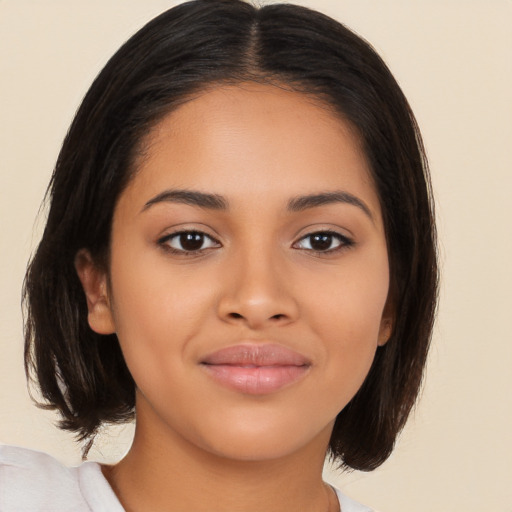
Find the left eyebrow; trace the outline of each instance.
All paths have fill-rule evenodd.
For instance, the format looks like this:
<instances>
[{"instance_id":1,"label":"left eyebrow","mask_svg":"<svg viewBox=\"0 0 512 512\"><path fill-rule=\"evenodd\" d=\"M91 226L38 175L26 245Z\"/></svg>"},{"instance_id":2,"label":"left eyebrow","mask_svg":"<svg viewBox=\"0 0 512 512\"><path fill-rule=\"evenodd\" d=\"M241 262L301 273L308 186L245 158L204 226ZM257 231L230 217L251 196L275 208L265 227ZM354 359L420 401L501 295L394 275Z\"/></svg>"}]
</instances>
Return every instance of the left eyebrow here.
<instances>
[{"instance_id":1,"label":"left eyebrow","mask_svg":"<svg viewBox=\"0 0 512 512\"><path fill-rule=\"evenodd\" d=\"M302 196L299 196L291 199L288 203L288 210L294 212L299 212L307 209L335 203L342 203L351 205L359 208L374 222L374 218L369 208L364 201L352 194L344 191L335 191L333 192L328 192Z\"/></svg>"}]
</instances>

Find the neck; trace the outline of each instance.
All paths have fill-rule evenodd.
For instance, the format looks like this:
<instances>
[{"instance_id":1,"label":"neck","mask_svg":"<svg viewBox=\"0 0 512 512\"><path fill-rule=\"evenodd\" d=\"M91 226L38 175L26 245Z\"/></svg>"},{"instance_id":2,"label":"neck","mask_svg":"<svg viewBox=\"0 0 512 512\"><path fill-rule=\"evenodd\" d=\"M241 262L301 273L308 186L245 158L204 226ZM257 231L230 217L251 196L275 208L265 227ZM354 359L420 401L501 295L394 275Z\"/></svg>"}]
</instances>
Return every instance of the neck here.
<instances>
[{"instance_id":1,"label":"neck","mask_svg":"<svg viewBox=\"0 0 512 512\"><path fill-rule=\"evenodd\" d=\"M178 434L167 429L154 429L155 423L138 422L133 444L127 456L115 466L104 467L104 474L127 512L143 512L150 511L173 512L187 510L198 512L226 511L249 512L279 512L291 510L303 510L323 512L338 510L337 501L331 489L322 482L322 472L325 453L330 434L330 428L307 446L278 458L262 460L237 460L212 453L190 443Z\"/></svg>"}]
</instances>

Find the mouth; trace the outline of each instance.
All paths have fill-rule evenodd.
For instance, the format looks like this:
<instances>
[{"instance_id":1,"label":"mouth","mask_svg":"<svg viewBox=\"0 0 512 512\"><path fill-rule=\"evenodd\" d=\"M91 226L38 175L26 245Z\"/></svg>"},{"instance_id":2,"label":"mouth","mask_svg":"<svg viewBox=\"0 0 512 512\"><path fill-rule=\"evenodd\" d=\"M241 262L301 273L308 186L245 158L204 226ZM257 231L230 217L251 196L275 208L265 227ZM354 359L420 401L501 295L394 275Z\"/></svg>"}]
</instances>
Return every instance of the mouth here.
<instances>
[{"instance_id":1,"label":"mouth","mask_svg":"<svg viewBox=\"0 0 512 512\"><path fill-rule=\"evenodd\" d=\"M233 390L246 394L255 395L263 395L273 393L296 382L306 375L311 365L310 361L304 356L292 350L277 344L243 344L226 348L208 355L201 363L206 373L218 383Z\"/></svg>"}]
</instances>

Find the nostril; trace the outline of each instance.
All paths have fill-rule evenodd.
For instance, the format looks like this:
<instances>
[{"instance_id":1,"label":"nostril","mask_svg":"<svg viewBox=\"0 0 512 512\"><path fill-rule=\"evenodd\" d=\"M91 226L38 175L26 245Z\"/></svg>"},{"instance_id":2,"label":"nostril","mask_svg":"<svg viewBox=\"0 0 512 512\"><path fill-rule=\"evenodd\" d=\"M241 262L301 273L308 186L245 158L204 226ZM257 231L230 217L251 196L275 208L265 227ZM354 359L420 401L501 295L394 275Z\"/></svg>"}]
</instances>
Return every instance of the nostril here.
<instances>
[{"instance_id":1,"label":"nostril","mask_svg":"<svg viewBox=\"0 0 512 512\"><path fill-rule=\"evenodd\" d=\"M243 319L244 317L243 315L235 312L233 312L228 315L233 319ZM271 320L281 320L283 317L284 319L286 315L282 314L277 314L270 317Z\"/></svg>"}]
</instances>

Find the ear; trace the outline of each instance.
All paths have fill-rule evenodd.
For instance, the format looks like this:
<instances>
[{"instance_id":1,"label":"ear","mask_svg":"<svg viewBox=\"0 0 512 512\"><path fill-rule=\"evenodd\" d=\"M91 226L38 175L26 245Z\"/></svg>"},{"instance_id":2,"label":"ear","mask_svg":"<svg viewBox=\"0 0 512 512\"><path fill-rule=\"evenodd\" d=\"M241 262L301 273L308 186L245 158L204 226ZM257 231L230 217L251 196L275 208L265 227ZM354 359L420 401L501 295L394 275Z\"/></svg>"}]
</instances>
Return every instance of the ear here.
<instances>
[{"instance_id":1,"label":"ear","mask_svg":"<svg viewBox=\"0 0 512 512\"><path fill-rule=\"evenodd\" d=\"M88 312L88 322L91 329L99 334L111 334L116 331L108 294L107 277L106 272L100 270L94 262L89 251L82 249L75 255L75 268L85 293L87 302Z\"/></svg>"},{"instance_id":2,"label":"ear","mask_svg":"<svg viewBox=\"0 0 512 512\"><path fill-rule=\"evenodd\" d=\"M394 308L392 305L390 300L388 299L385 306L383 313L379 330L378 339L378 346L383 346L387 343L391 336L393 331L395 314L394 312Z\"/></svg>"}]
</instances>

